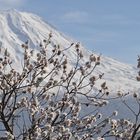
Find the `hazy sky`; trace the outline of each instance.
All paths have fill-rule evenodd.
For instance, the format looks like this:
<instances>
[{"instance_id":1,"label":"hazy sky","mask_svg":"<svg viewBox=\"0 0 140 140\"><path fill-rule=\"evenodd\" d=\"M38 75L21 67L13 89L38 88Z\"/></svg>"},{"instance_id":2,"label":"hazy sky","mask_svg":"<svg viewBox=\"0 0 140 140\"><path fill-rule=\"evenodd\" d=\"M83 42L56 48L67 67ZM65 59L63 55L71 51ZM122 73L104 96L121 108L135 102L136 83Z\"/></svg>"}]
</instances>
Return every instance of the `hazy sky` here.
<instances>
[{"instance_id":1,"label":"hazy sky","mask_svg":"<svg viewBox=\"0 0 140 140\"><path fill-rule=\"evenodd\" d=\"M48 22L54 26L59 30L69 36L81 42L89 49L98 52L102 53L104 55L109 56L121 61L128 63L136 64L137 55L140 54L140 0L0 0L0 9L8 9L13 8L18 9L22 11L26 11L35 13L42 17Z\"/></svg>"}]
</instances>

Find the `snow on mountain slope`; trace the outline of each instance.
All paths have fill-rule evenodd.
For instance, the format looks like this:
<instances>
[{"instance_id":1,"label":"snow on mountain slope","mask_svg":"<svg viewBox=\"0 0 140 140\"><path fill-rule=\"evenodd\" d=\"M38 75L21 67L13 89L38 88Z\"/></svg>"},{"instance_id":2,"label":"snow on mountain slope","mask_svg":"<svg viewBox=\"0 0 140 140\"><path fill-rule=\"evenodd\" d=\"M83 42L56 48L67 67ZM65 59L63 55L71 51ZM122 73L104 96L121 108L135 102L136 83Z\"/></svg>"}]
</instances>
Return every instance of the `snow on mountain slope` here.
<instances>
[{"instance_id":1,"label":"snow on mountain slope","mask_svg":"<svg viewBox=\"0 0 140 140\"><path fill-rule=\"evenodd\" d=\"M21 56L22 52L21 45L23 43L27 40L30 40L30 45L32 49L36 50L37 48L38 43L42 42L42 40L47 38L49 33L52 32L53 34L53 43L56 44L60 44L63 48L67 48L72 42L71 39L69 39L63 35L51 26L45 22L39 17L33 14L28 13L24 12L20 12L15 10L9 10L7 11L1 11L0 14L0 46L8 49L12 56L14 60L17 64L20 64ZM133 90L137 91L139 88L139 84L136 80L135 78L137 74L136 68L130 65L122 63L110 58L103 56L101 58L101 66L100 66L96 69L96 73L100 73L98 74L104 73L104 80L108 83L109 87L113 90L123 89L124 90ZM73 65L75 62L74 58L75 54L73 47L71 49L67 51L67 55ZM88 56L91 52L86 50L83 46L82 49L85 56ZM88 57L84 57L86 58L82 61L84 62L88 61Z\"/></svg>"}]
</instances>

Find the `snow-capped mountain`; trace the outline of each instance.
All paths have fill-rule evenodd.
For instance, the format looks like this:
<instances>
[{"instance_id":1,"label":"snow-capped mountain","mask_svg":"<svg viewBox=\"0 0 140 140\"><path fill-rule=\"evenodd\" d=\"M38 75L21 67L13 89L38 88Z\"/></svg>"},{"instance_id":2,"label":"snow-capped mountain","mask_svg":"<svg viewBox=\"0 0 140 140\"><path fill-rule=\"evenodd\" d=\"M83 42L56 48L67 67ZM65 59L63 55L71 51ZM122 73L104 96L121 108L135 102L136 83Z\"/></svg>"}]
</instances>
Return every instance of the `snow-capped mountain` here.
<instances>
[{"instance_id":1,"label":"snow-capped mountain","mask_svg":"<svg viewBox=\"0 0 140 140\"><path fill-rule=\"evenodd\" d=\"M26 41L28 40L30 46L34 51L38 51L39 47L39 45L44 39L48 39L50 32L52 32L52 37L51 39L52 45L49 45L50 49L48 49L48 54L51 53L52 47L53 49L53 44L59 44L61 48L66 49L65 53L70 61L72 67L75 63L75 55L76 57L75 47L68 47L74 42L75 44L75 42L72 38L67 37L60 32L58 31L49 24L40 18L40 17L33 14L24 12L20 12L16 10L8 10L6 11L0 11L0 50L5 49L7 49L16 65L15 64L16 69L20 68L22 66L21 62L23 54L23 50L21 46ZM101 64L95 69L95 73L100 74L104 73L103 79L98 81L101 81L96 85L101 85L102 81L106 81L107 84L111 94L113 95L117 93L118 90L122 90L126 92L126 93L131 91L136 92L138 91L140 86L139 85L140 83L136 81L137 71L137 70L134 66L117 61L111 58L105 56L101 56ZM126 118L131 119L135 121L134 113L133 113L125 106L120 98L117 100L111 100L109 104L99 111L105 115L106 116L110 115L115 110L119 111L119 118ZM93 52L91 52L82 46L81 48L84 56L81 63L85 64L89 59L88 57ZM140 110L137 103L136 100L130 100L133 98L126 98L128 103L133 106L132 107L134 111ZM92 107L85 107L87 108L83 108L81 112L84 114L90 114L93 109ZM3 132L0 132L0 136L3 135ZM3 127L0 123L0 128L4 128ZM139 122L139 117L138 119L138 124ZM131 97L133 96L128 96ZM22 125L22 120L21 123Z\"/></svg>"},{"instance_id":2,"label":"snow-capped mountain","mask_svg":"<svg viewBox=\"0 0 140 140\"><path fill-rule=\"evenodd\" d=\"M10 10L6 11L1 11L0 14L0 47L4 48L8 48L8 50L16 63L20 64L21 52L22 54L21 44L28 40L30 41L30 45L35 51L37 48L38 43L42 42L42 40L47 38L50 32L54 33L53 34L53 39L52 39L54 44L56 43L63 47L63 48L67 48L72 42L72 39L66 37L51 26L41 18L33 14L24 12L20 12L15 10ZM104 80L107 82L111 89L133 90L137 91L139 88L139 84L136 80L137 71L136 70L133 66L119 62L111 58L105 57L106 56L101 56L101 64L96 71L98 74L104 73ZM73 48L71 48L67 51L67 55L73 64L74 63L74 59L73 58L75 54ZM87 55L91 52L82 47L83 52L85 56L89 56ZM84 62L88 61L88 57L85 57L85 59L83 59L83 63Z\"/></svg>"}]
</instances>

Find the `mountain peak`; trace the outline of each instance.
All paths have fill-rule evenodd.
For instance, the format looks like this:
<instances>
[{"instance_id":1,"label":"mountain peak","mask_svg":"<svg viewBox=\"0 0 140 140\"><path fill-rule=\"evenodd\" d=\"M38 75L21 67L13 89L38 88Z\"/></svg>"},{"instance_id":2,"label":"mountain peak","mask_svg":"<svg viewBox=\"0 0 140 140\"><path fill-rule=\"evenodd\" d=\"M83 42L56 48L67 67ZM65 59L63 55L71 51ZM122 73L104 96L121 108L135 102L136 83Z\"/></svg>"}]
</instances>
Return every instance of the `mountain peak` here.
<instances>
[{"instance_id":1,"label":"mountain peak","mask_svg":"<svg viewBox=\"0 0 140 140\"><path fill-rule=\"evenodd\" d=\"M0 14L3 14L1 13L5 14L12 13L12 14L16 13L20 13L21 12L16 9L12 8L11 9L1 10L0 9Z\"/></svg>"},{"instance_id":2,"label":"mountain peak","mask_svg":"<svg viewBox=\"0 0 140 140\"><path fill-rule=\"evenodd\" d=\"M30 13L24 12L19 12L18 10L14 9L9 9L11 10L0 11L0 46L3 48L7 48L17 65L21 64L21 57L22 53L21 44L28 40L30 41L30 47L35 50L39 49L38 48L38 44L43 40L48 38L50 31L53 35L52 40L52 44L49 49L48 52L49 53L54 44L58 44L64 49L68 47L72 43L71 40L73 39L68 39L61 33L45 22L40 17ZM112 88L116 88L117 89L122 87L129 90L129 89L133 90L139 88L139 84L136 80L135 78L137 74L136 69L134 69L134 67L130 65L124 64L115 60L103 56L102 58L101 65L96 71L96 73L105 73L105 75L104 80L112 86ZM75 60L74 58L75 54L75 50L74 48L70 48L66 53L66 54L71 61L72 64L75 64ZM87 57L91 52L86 50L84 47L81 47L84 55L85 57L83 60L82 59L83 63L87 62L89 58Z\"/></svg>"}]
</instances>

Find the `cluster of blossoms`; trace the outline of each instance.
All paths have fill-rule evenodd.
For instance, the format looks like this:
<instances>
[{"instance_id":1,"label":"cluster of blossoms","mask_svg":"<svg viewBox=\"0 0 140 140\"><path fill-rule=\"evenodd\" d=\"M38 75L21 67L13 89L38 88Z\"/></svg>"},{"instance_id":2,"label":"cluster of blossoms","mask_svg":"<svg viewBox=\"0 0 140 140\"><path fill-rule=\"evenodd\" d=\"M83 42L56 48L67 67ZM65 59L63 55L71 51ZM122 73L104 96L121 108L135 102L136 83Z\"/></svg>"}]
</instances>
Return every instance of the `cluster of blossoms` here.
<instances>
[{"instance_id":1,"label":"cluster of blossoms","mask_svg":"<svg viewBox=\"0 0 140 140\"><path fill-rule=\"evenodd\" d=\"M115 119L118 113L117 111L113 111L111 115L106 117L100 112L100 108L108 105L109 101L109 96L110 94L106 82L104 82L100 85L99 90L97 90L96 81L102 79L103 74L94 74L95 69L100 63L100 56L90 53L88 61L85 62L83 53L79 43L73 43L66 49L61 49L61 45L56 45L51 42L52 34L49 34L48 40L44 40L43 43L39 44L39 48L37 52L34 52L29 46L28 42L22 45L24 51L23 58L23 66L21 71L14 69L10 57L10 55L7 50L4 51L3 58L0 58L0 118L3 128L7 133L6 138L16 140L20 139L27 140L65 140L104 140L109 137L121 140L123 138L129 140L132 136L135 129L134 124L130 120L122 119L121 120ZM67 49L72 49L75 51L75 66L70 65L70 62L66 54ZM123 95L119 92L117 97L121 99ZM139 97L134 94L135 99ZM123 103L127 106L126 102Z\"/></svg>"}]
</instances>

